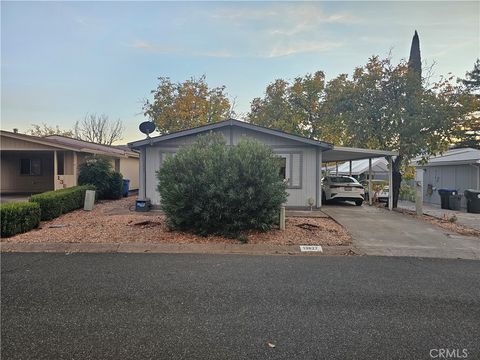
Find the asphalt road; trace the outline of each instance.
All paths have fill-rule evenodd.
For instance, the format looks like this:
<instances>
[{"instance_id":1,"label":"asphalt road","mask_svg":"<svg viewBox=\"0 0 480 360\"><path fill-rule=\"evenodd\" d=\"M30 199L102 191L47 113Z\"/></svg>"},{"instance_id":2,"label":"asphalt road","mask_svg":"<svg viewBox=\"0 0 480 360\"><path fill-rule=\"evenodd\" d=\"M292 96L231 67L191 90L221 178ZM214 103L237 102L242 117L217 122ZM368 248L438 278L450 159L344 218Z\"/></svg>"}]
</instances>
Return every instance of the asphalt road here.
<instances>
[{"instance_id":1,"label":"asphalt road","mask_svg":"<svg viewBox=\"0 0 480 360\"><path fill-rule=\"evenodd\" d=\"M480 261L436 259L375 257L257 256L168 254L1 254L1 359L8 359L441 359L439 350L456 351L457 358L480 360Z\"/></svg>"}]
</instances>

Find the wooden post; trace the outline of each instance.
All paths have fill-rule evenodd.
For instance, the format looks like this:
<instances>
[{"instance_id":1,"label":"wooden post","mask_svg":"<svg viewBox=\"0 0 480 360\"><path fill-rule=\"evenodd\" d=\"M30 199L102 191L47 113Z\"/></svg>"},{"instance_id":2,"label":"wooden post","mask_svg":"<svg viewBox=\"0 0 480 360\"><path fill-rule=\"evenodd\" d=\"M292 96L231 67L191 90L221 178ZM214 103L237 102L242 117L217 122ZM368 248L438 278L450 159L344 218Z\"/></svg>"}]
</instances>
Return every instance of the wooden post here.
<instances>
[{"instance_id":1,"label":"wooden post","mask_svg":"<svg viewBox=\"0 0 480 360\"><path fill-rule=\"evenodd\" d=\"M416 214L419 215L423 215L423 176L424 172L423 169L419 169L417 166L415 169L415 189L416 191L415 196L415 200Z\"/></svg>"},{"instance_id":2,"label":"wooden post","mask_svg":"<svg viewBox=\"0 0 480 360\"><path fill-rule=\"evenodd\" d=\"M373 203L372 183L372 160L373 159L369 158L369 166L368 183L368 187L369 201L369 205L372 205Z\"/></svg>"},{"instance_id":3,"label":"wooden post","mask_svg":"<svg viewBox=\"0 0 480 360\"><path fill-rule=\"evenodd\" d=\"M283 205L280 209L280 230L285 230L285 208Z\"/></svg>"},{"instance_id":4,"label":"wooden post","mask_svg":"<svg viewBox=\"0 0 480 360\"><path fill-rule=\"evenodd\" d=\"M388 157L389 169L389 187L388 206L389 210L393 210L393 164L392 157L390 156Z\"/></svg>"}]
</instances>

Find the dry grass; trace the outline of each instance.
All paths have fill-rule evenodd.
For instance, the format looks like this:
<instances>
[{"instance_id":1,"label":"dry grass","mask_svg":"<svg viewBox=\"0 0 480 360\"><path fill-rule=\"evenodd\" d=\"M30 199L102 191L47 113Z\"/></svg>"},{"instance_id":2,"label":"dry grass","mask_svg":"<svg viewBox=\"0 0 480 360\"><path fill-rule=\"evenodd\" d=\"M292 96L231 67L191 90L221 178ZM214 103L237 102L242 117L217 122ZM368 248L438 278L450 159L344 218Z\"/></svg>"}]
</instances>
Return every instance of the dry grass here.
<instances>
[{"instance_id":1,"label":"dry grass","mask_svg":"<svg viewBox=\"0 0 480 360\"><path fill-rule=\"evenodd\" d=\"M135 197L130 197L121 200L100 202L91 212L79 210L66 214L51 221L41 223L40 228L10 238L2 239L2 242L32 243L36 242L89 243L176 243L180 244L189 243L237 243L241 241L216 236L202 237L187 233L175 231L168 231L165 225L165 216L157 212L142 213L129 211L129 207L134 204ZM351 238L344 228L329 218L304 218L296 217L286 219L286 231L274 230L264 233L252 231L248 233L248 243L288 245L298 244L311 245L351 245Z\"/></svg>"}]
</instances>

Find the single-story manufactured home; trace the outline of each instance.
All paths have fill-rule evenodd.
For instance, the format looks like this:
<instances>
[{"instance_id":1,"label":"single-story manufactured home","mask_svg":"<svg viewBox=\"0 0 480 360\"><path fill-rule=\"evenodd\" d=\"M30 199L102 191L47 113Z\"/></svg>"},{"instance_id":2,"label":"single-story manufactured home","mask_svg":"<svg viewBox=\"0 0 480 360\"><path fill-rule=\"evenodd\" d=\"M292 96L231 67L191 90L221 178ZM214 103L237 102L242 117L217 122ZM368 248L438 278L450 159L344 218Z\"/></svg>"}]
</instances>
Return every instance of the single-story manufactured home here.
<instances>
[{"instance_id":1,"label":"single-story manufactured home","mask_svg":"<svg viewBox=\"0 0 480 360\"><path fill-rule=\"evenodd\" d=\"M422 164L419 158L415 159L411 164L416 167L417 173L423 181L423 202L429 204L441 205L441 201L438 189L455 189L461 194L467 189L473 189L480 190L480 150L471 148L450 149L441 155L431 157L426 164ZM466 201L462 195L461 207L466 209Z\"/></svg>"},{"instance_id":2,"label":"single-story manufactured home","mask_svg":"<svg viewBox=\"0 0 480 360\"><path fill-rule=\"evenodd\" d=\"M288 186L287 191L289 195L286 206L290 208L307 208L312 200L315 207L321 207L321 193L322 163L330 162L377 158L383 156L391 157L397 155L393 152L376 150L340 147L328 143L259 126L233 119L206 125L195 128L141 140L129 143L129 147L140 152L140 170L139 199L150 199L153 206L159 207L161 203L161 195L157 191L158 180L155 173L160 169L165 158L174 154L183 146L194 143L198 135L213 132L222 134L227 144L236 145L242 137L249 137L257 140L271 147L274 153L285 159L285 168L283 172Z\"/></svg>"},{"instance_id":3,"label":"single-story manufactured home","mask_svg":"<svg viewBox=\"0 0 480 360\"><path fill-rule=\"evenodd\" d=\"M138 189L139 183L139 154L127 148L97 144L57 135L42 137L33 136L0 130L0 142L1 194L31 194L71 187L77 185L78 173L78 167L85 161L88 156L101 155L110 159L115 170L121 173L125 178L130 180L130 189Z\"/></svg>"}]
</instances>

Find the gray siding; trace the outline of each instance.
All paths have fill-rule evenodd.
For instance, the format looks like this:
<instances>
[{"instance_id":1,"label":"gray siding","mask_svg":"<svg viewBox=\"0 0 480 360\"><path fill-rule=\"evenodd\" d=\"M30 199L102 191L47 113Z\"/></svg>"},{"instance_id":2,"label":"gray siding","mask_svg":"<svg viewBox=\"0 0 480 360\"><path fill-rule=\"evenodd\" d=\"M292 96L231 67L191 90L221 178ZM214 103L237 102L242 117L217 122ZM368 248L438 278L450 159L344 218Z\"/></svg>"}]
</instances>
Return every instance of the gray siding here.
<instances>
[{"instance_id":1,"label":"gray siding","mask_svg":"<svg viewBox=\"0 0 480 360\"><path fill-rule=\"evenodd\" d=\"M304 207L308 206L308 199L311 198L315 201L316 197L316 169L318 166L316 163L316 148L312 146L299 144L298 142L270 135L233 127L219 129L214 131L222 134L228 144L236 145L243 136L254 138L272 147L273 151L278 154L287 158L287 176L290 182L287 191L289 193L287 206L298 207ZM160 170L161 164L165 157L175 153L182 146L192 144L198 135L191 135L161 142L157 145L146 147L146 197L151 199L153 205L160 205L160 195L157 191L157 184L156 171Z\"/></svg>"},{"instance_id":2,"label":"gray siding","mask_svg":"<svg viewBox=\"0 0 480 360\"><path fill-rule=\"evenodd\" d=\"M438 193L438 189L445 188L450 188L457 189L462 196L465 189L477 189L478 167L471 165L459 165L455 166L439 166L425 167L423 183L424 185L424 202L428 204L433 204L440 205L440 197ZM428 192L428 185L431 185L434 189L431 195ZM462 208L466 208L466 204L463 196L461 204Z\"/></svg>"}]
</instances>

